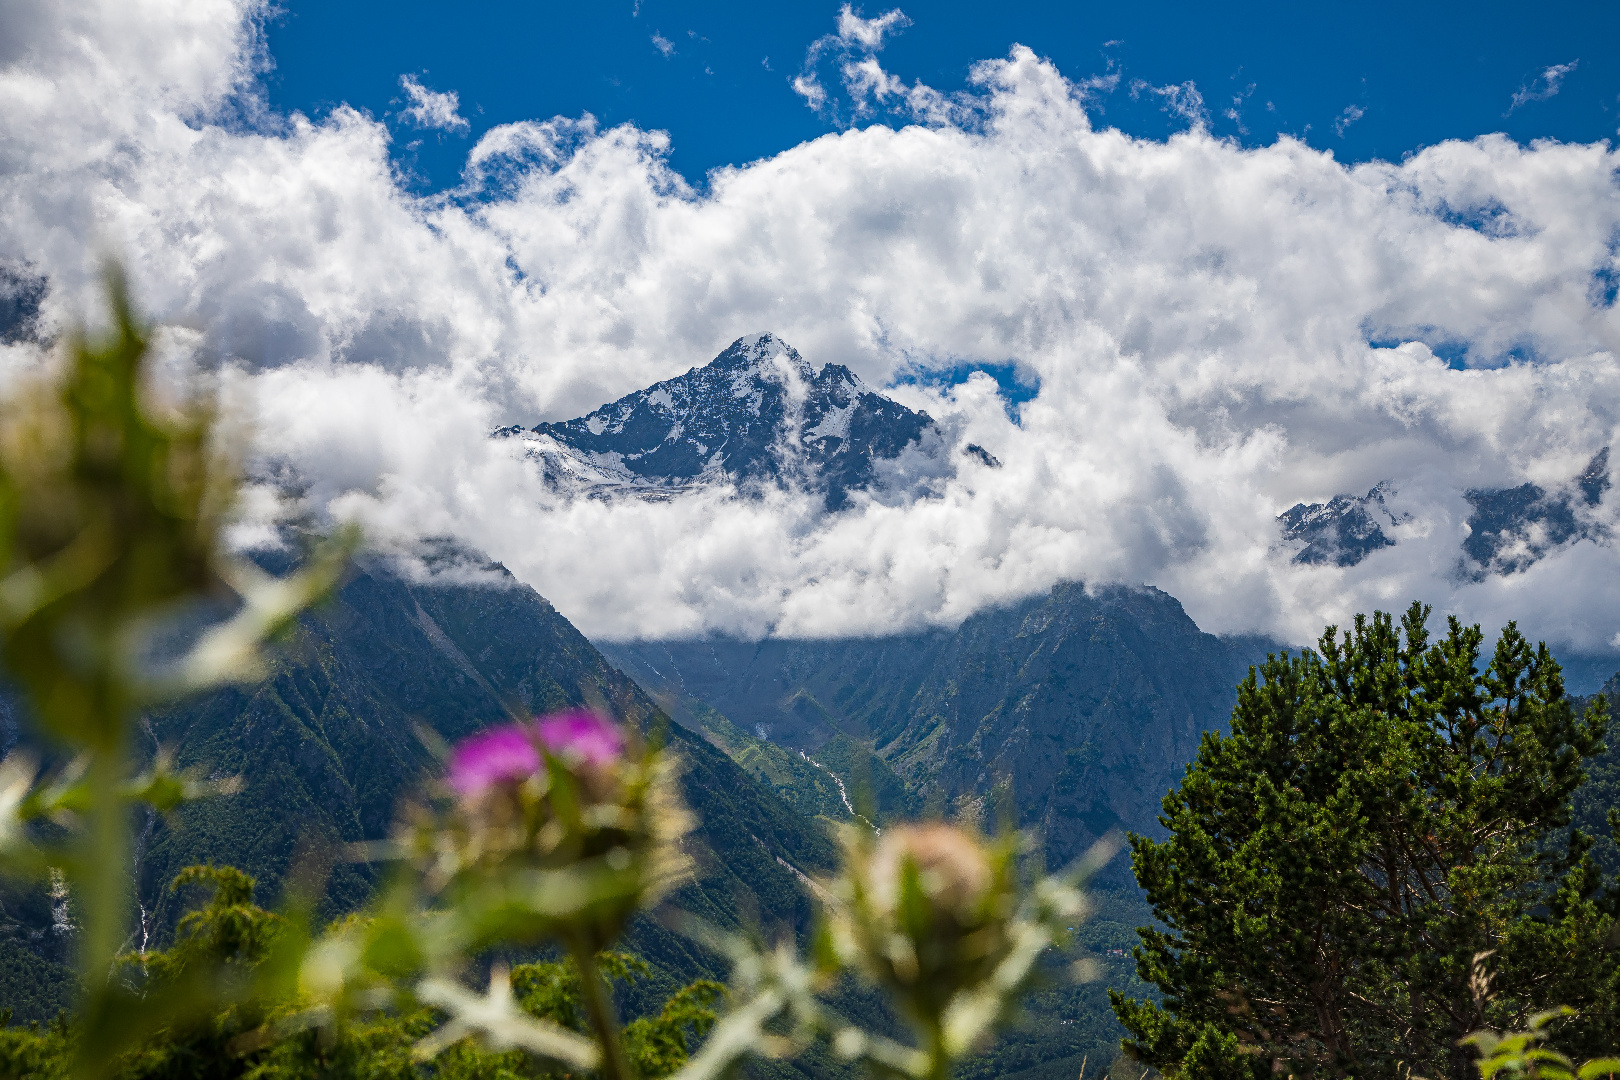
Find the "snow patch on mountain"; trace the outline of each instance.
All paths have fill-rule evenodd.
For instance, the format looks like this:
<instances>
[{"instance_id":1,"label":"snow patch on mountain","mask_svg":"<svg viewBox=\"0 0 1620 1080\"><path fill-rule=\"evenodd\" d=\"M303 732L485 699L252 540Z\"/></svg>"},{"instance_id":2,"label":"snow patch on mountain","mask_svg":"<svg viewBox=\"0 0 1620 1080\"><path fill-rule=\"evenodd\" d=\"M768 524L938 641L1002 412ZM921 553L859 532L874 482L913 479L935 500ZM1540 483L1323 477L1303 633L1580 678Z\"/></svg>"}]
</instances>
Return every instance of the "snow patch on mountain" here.
<instances>
[{"instance_id":1,"label":"snow patch on mountain","mask_svg":"<svg viewBox=\"0 0 1620 1080\"><path fill-rule=\"evenodd\" d=\"M1327 503L1297 504L1279 516L1284 541L1303 543L1292 559L1296 564L1354 566L1380 548L1394 546L1395 541L1384 532L1383 525L1399 525L1403 519L1386 505L1386 497L1395 493L1392 485L1386 481L1375 486L1363 496L1337 495Z\"/></svg>"}]
</instances>

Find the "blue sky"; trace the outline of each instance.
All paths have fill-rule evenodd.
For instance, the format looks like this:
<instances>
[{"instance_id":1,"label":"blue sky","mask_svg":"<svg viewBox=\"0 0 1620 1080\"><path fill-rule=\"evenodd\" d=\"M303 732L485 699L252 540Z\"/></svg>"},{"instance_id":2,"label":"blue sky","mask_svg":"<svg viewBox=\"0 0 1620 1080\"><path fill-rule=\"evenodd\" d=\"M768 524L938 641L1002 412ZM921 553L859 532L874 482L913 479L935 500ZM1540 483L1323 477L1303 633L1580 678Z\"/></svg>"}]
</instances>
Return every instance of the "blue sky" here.
<instances>
[{"instance_id":1,"label":"blue sky","mask_svg":"<svg viewBox=\"0 0 1620 1080\"><path fill-rule=\"evenodd\" d=\"M886 70L947 92L963 88L970 65L1021 43L1052 59L1071 80L1117 70L1119 86L1103 98L1097 122L1160 138L1188 122L1162 107L1164 98L1131 86L1195 84L1214 132L1254 146L1291 133L1346 160L1393 159L1444 139L1502 130L1522 141L1546 137L1582 143L1612 137L1620 123L1620 61L1611 45L1620 39L1620 5L1609 3L1480 4L1204 3L973 3L915 0L900 5L912 24L890 40L881 57ZM606 125L627 122L671 132L673 166L696 182L712 167L759 159L835 128L835 122L810 110L790 86L813 40L831 30L839 6L826 0L764 4L616 0L595 4L470 0L452 5L414 0L284 0L267 34L276 66L268 81L272 104L320 116L342 101L389 119L396 132L396 154L426 188L453 184L470 143L496 123L590 112ZM463 132L420 131L400 119L403 73L436 92L455 91L470 127ZM867 4L856 9L874 17L892 6Z\"/></svg>"}]
</instances>

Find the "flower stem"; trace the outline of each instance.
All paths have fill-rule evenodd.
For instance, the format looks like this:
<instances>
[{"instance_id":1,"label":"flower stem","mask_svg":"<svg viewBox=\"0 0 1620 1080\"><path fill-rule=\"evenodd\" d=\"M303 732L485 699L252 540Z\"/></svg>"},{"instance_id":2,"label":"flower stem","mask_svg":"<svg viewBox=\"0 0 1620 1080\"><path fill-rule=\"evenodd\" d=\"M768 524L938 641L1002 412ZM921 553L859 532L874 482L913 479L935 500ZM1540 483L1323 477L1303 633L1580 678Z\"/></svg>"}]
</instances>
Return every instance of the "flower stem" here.
<instances>
[{"instance_id":1,"label":"flower stem","mask_svg":"<svg viewBox=\"0 0 1620 1080\"><path fill-rule=\"evenodd\" d=\"M949 1080L951 1059L946 1046L945 1033L943 1024L937 1021L929 1025L927 1042L930 1056L929 1073L929 1080Z\"/></svg>"},{"instance_id":2,"label":"flower stem","mask_svg":"<svg viewBox=\"0 0 1620 1080\"><path fill-rule=\"evenodd\" d=\"M77 872L69 881L78 888L85 912L79 962L87 990L94 995L104 994L119 950L128 928L130 882L128 867L128 807L119 790L124 778L124 760L117 747L102 747L92 753L86 778L93 802L88 814L89 824Z\"/></svg>"},{"instance_id":3,"label":"flower stem","mask_svg":"<svg viewBox=\"0 0 1620 1080\"><path fill-rule=\"evenodd\" d=\"M610 991L602 977L592 950L582 942L575 940L569 942L571 954L578 970L587 1015L603 1052L602 1073L605 1080L638 1080L626 1055Z\"/></svg>"}]
</instances>

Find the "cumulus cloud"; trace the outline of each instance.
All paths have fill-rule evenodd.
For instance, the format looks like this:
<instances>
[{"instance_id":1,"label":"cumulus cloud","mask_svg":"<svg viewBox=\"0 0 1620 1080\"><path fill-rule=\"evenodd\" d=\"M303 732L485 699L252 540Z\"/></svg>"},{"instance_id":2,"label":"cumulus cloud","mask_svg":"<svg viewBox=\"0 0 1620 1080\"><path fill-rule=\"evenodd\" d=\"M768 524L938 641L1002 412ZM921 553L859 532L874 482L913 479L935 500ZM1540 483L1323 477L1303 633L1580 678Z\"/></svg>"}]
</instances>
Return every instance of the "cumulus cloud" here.
<instances>
[{"instance_id":1,"label":"cumulus cloud","mask_svg":"<svg viewBox=\"0 0 1620 1080\"><path fill-rule=\"evenodd\" d=\"M1365 115L1365 109L1353 104L1346 107L1334 122L1334 129L1337 135L1342 138L1349 127Z\"/></svg>"},{"instance_id":2,"label":"cumulus cloud","mask_svg":"<svg viewBox=\"0 0 1620 1080\"><path fill-rule=\"evenodd\" d=\"M459 97L456 91L436 92L424 86L412 75L402 75L399 81L411 103L399 112L402 118L421 128L443 130L462 133L470 132L470 122L459 114Z\"/></svg>"},{"instance_id":3,"label":"cumulus cloud","mask_svg":"<svg viewBox=\"0 0 1620 1080\"><path fill-rule=\"evenodd\" d=\"M1549 66L1535 79L1522 85L1512 96L1510 107L1504 116L1509 115L1527 103L1548 100L1559 93L1564 79L1578 67L1579 59L1564 64Z\"/></svg>"},{"instance_id":4,"label":"cumulus cloud","mask_svg":"<svg viewBox=\"0 0 1620 1080\"><path fill-rule=\"evenodd\" d=\"M1499 135L1433 146L1401 162L1346 166L1290 138L1253 150L1211 137L1200 124L1160 142L1093 125L1087 88L1022 47L975 67L971 91L946 99L919 85L897 88L853 29L848 59L869 102L882 91L900 123L842 130L689 187L667 164L667 136L580 116L497 126L472 147L460 190L422 197L397 184L386 126L344 107L320 122L259 107L261 6L241 0L122 0L71 6L22 0L0 77L0 261L46 277L40 336L96 311L99 255L123 254L142 305L168 326L169 354L213 369L254 420L261 471L297 477L308 509L362 517L381 543L452 534L504 561L588 633L606 637L702 633L855 634L941 624L1065 579L1154 583L1179 597L1204 628L1309 639L1326 621L1420 597L1471 619L1520 624L1566 648L1609 650L1620 629L1620 555L1613 543L1615 492L1592 512L1599 526L1518 574L1477 580L1457 570L1472 488L1568 481L1620 425L1620 318L1605 284L1617 270L1620 156L1603 145L1517 144ZM662 503L558 500L492 427L569 417L706 361L738 335L773 329L813 363L839 362L1003 461L1002 469L967 468L921 502L859 501L836 516L792 491L752 501L716 490ZM1395 542L1353 567L1294 564L1274 519L1282 509L1388 480ZM1011 410L993 380L914 377L1012 363L1040 393ZM25 342L0 350L7 371L30 361Z\"/></svg>"},{"instance_id":5,"label":"cumulus cloud","mask_svg":"<svg viewBox=\"0 0 1620 1080\"><path fill-rule=\"evenodd\" d=\"M651 42L657 51L667 58L671 57L675 54L676 50L672 41L662 35L661 33L656 32L650 37Z\"/></svg>"}]
</instances>

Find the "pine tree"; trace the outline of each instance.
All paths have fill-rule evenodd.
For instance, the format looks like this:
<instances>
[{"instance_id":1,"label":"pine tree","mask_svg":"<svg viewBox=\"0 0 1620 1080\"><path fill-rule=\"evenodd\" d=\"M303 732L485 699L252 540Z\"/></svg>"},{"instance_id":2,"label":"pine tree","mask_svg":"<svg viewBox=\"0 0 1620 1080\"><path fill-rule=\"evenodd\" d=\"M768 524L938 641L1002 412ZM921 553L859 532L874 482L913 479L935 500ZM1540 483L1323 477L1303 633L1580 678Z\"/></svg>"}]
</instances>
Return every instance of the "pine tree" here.
<instances>
[{"instance_id":1,"label":"pine tree","mask_svg":"<svg viewBox=\"0 0 1620 1080\"><path fill-rule=\"evenodd\" d=\"M1583 780L1582 760L1601 751L1607 713L1601 699L1579 717L1565 696L1560 669L1544 645L1532 648L1511 623L1502 633L1488 666L1480 663L1482 632L1451 619L1445 637L1431 643L1426 606L1414 604L1399 622L1380 612L1341 635L1329 626L1316 652L1272 657L1241 684L1229 735L1207 734L1183 781L1163 802L1167 840L1132 837L1134 870L1164 927L1141 930L1138 970L1164 993L1162 1004L1112 997L1133 1053L1174 1077L1475 1075L1460 1038L1483 1027L1510 1027L1538 1002L1538 975L1509 953L1523 942L1543 942L1555 880L1581 863L1584 842L1566 843L1571 794Z\"/></svg>"}]
</instances>

